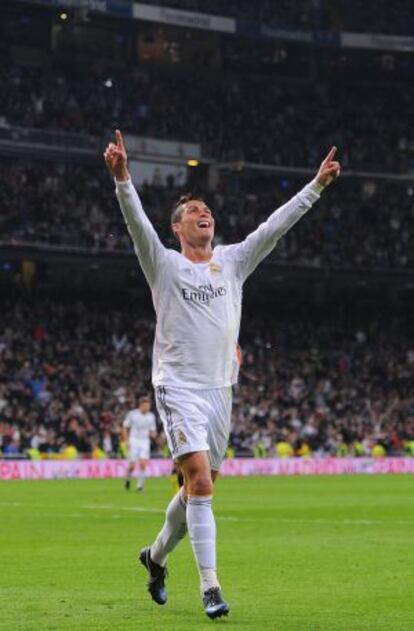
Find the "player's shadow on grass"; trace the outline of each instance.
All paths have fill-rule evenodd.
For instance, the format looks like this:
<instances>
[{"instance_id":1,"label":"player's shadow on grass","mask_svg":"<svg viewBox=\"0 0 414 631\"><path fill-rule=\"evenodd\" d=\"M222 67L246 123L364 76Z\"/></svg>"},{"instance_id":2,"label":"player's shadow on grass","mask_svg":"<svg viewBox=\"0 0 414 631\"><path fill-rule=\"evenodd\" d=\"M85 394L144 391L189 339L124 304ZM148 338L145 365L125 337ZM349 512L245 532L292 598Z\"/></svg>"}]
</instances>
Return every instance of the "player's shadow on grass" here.
<instances>
[{"instance_id":1,"label":"player's shadow on grass","mask_svg":"<svg viewBox=\"0 0 414 631\"><path fill-rule=\"evenodd\" d=\"M204 614L202 608L196 611L192 608L186 608L160 607L156 609L150 606L144 608L147 613L151 613L151 620L156 620L165 624L165 629L169 631L181 631L184 622L191 623L194 629L196 629L203 625L211 627L212 623L237 626L239 628L247 628L251 629L252 625L235 618L224 616L217 620L212 621ZM175 620L177 625L175 627Z\"/></svg>"},{"instance_id":2,"label":"player's shadow on grass","mask_svg":"<svg viewBox=\"0 0 414 631\"><path fill-rule=\"evenodd\" d=\"M204 625L211 628L212 623L215 625L235 626L239 629L252 629L252 623L244 621L238 618L230 612L229 616L224 616L216 620L210 620L203 612L201 606L199 611L194 611L194 608L183 610L182 608L178 609L169 609L168 612L174 619L177 619L177 624L182 625L184 620L192 623L194 630ZM165 628L169 631L180 631L180 626L177 627L171 626ZM171 622L172 626L174 624L173 620Z\"/></svg>"}]
</instances>

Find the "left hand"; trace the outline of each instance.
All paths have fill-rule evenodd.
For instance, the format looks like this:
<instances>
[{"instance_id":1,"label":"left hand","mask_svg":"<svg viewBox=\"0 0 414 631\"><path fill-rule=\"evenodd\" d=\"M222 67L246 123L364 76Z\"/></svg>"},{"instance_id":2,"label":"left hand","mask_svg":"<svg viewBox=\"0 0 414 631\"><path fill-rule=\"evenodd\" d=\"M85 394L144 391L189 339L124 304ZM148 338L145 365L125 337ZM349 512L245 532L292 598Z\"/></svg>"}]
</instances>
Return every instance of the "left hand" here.
<instances>
[{"instance_id":1,"label":"left hand","mask_svg":"<svg viewBox=\"0 0 414 631\"><path fill-rule=\"evenodd\" d=\"M336 146L333 146L326 157L322 162L318 172L315 179L322 186L326 187L335 179L340 175L341 167L339 162L333 160L337 150Z\"/></svg>"}]
</instances>

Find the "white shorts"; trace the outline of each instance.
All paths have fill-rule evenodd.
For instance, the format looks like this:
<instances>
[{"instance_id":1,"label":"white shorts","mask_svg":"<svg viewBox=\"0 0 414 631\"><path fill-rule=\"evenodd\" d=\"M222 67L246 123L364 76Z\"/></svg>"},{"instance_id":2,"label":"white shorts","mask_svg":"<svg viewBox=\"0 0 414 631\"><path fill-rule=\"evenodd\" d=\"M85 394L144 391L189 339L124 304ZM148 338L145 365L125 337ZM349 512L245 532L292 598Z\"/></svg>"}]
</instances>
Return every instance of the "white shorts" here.
<instances>
[{"instance_id":1,"label":"white shorts","mask_svg":"<svg viewBox=\"0 0 414 631\"><path fill-rule=\"evenodd\" d=\"M173 459L175 460L188 453L202 451L209 451L211 468L218 471L223 460L228 443L230 430L232 397L232 388L230 387L201 390L180 388L165 386L159 386L155 389L157 409L161 419Z\"/></svg>"},{"instance_id":2,"label":"white shorts","mask_svg":"<svg viewBox=\"0 0 414 631\"><path fill-rule=\"evenodd\" d=\"M150 445L149 441L144 441L140 442L133 442L129 443L128 450L128 460L131 462L135 462L139 460L148 460L150 457Z\"/></svg>"}]
</instances>

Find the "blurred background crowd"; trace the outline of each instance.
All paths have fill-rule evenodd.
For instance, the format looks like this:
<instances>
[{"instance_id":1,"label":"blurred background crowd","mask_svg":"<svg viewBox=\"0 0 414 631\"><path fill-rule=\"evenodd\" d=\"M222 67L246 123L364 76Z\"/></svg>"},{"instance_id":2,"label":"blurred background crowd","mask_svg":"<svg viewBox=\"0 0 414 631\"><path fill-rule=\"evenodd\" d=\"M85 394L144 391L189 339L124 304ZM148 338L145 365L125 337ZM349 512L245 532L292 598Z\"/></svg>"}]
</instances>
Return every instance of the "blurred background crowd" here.
<instances>
[{"instance_id":1,"label":"blurred background crowd","mask_svg":"<svg viewBox=\"0 0 414 631\"><path fill-rule=\"evenodd\" d=\"M327 316L310 310L306 319L288 312L277 317L277 327L271 314L256 314L250 310L245 319L241 339L243 358L240 383L235 392L229 455L281 456L414 455L414 400L412 389L414 374L414 339L409 337L408 319L346 317L335 312ZM153 318L136 305L127 304L111 309L104 303L80 301L71 302L40 298L35 301L10 301L1 317L0 360L2 379L0 383L0 436L3 455L40 454L51 456L68 453L88 456L123 455L121 429L126 413L136 405L137 397L150 390L151 353L154 330ZM152 448L160 455L164 453L165 441L161 431Z\"/></svg>"},{"instance_id":2,"label":"blurred background crowd","mask_svg":"<svg viewBox=\"0 0 414 631\"><path fill-rule=\"evenodd\" d=\"M82 165L21 160L0 160L0 187L1 240L16 244L32 243L43 246L83 248L97 252L106 251L132 252L132 244L114 195L114 186L103 166L86 168ZM385 180L351 182L343 179L322 198L316 209L307 215L280 243L271 258L279 263L317 267L365 267L385 269L414 267L414 253L412 241L414 222L414 182L403 183ZM217 225L217 243L239 242L274 210L302 188L306 181L303 177L283 176L255 182L255 188L241 184L236 191L223 180L211 193L197 186L196 193L206 199L216 217ZM144 183L140 188L140 196L157 231L168 246L176 247L170 228L171 209L183 192L171 175L166 184Z\"/></svg>"},{"instance_id":3,"label":"blurred background crowd","mask_svg":"<svg viewBox=\"0 0 414 631\"><path fill-rule=\"evenodd\" d=\"M251 56L251 50L231 43L223 49L221 71L218 75L213 50L199 55L190 68L181 65L164 68L132 66L115 70L96 62L87 67L80 63L59 61L46 68L20 67L3 59L0 63L0 78L3 88L0 94L0 112L4 124L79 133L101 137L117 124L126 132L145 136L201 142L210 156L224 160L239 160L285 166L314 166L329 145L336 144L341 148L341 157L344 167L372 171L390 170L402 173L414 168L414 139L413 135L414 87L408 76L414 72L414 64L388 70L386 58L377 59L377 71L382 83L372 80L368 91L365 83L361 85L358 59L334 55L327 66L325 58L315 60L321 80L315 81L303 71L305 51L291 53L282 48L275 60L267 49ZM408 78L403 93L399 94L398 116L390 118L389 114L395 107L395 87L391 81L406 73ZM277 81L271 80L274 74L279 75Z\"/></svg>"}]
</instances>

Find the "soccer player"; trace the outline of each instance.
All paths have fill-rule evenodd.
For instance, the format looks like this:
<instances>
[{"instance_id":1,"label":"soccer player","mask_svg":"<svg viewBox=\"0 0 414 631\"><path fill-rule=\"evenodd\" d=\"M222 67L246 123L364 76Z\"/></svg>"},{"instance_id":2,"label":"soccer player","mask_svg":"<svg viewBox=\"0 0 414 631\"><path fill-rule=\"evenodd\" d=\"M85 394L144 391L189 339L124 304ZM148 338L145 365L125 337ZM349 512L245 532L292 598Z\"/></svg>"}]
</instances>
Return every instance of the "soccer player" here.
<instances>
[{"instance_id":1,"label":"soccer player","mask_svg":"<svg viewBox=\"0 0 414 631\"><path fill-rule=\"evenodd\" d=\"M278 241L315 203L326 186L340 174L340 164L334 160L336 148L332 148L322 163L314 179L289 201L277 210L241 243L213 247L215 224L214 216L203 200L188 196L181 198L172 213L171 226L180 244L181 253L164 247L143 209L127 169L127 155L121 133L116 130L116 143L110 143L104 153L105 161L115 181L118 200L135 247L137 256L151 290L157 318L153 356L152 379L156 394L156 405L162 420L173 459L178 461L184 476L184 486L171 501L167 509L164 525L152 545L142 550L139 557L149 574L148 589L154 601L162 606L167 600L165 584L167 557L188 531L200 577L201 591L205 613L212 619L228 614L229 606L223 599L216 569L216 529L212 506L213 485L226 450L230 428L232 387L237 381L239 362L238 344L243 284L256 267L273 249Z\"/></svg>"},{"instance_id":2,"label":"soccer player","mask_svg":"<svg viewBox=\"0 0 414 631\"><path fill-rule=\"evenodd\" d=\"M138 402L138 408L128 412L123 423L123 428L127 435L128 449L128 458L129 462L125 484L125 489L130 490L131 480L137 461L139 468L136 489L143 492L146 471L150 455L150 438L155 435L156 429L155 416L151 411L151 402L149 396L141 396Z\"/></svg>"}]
</instances>

